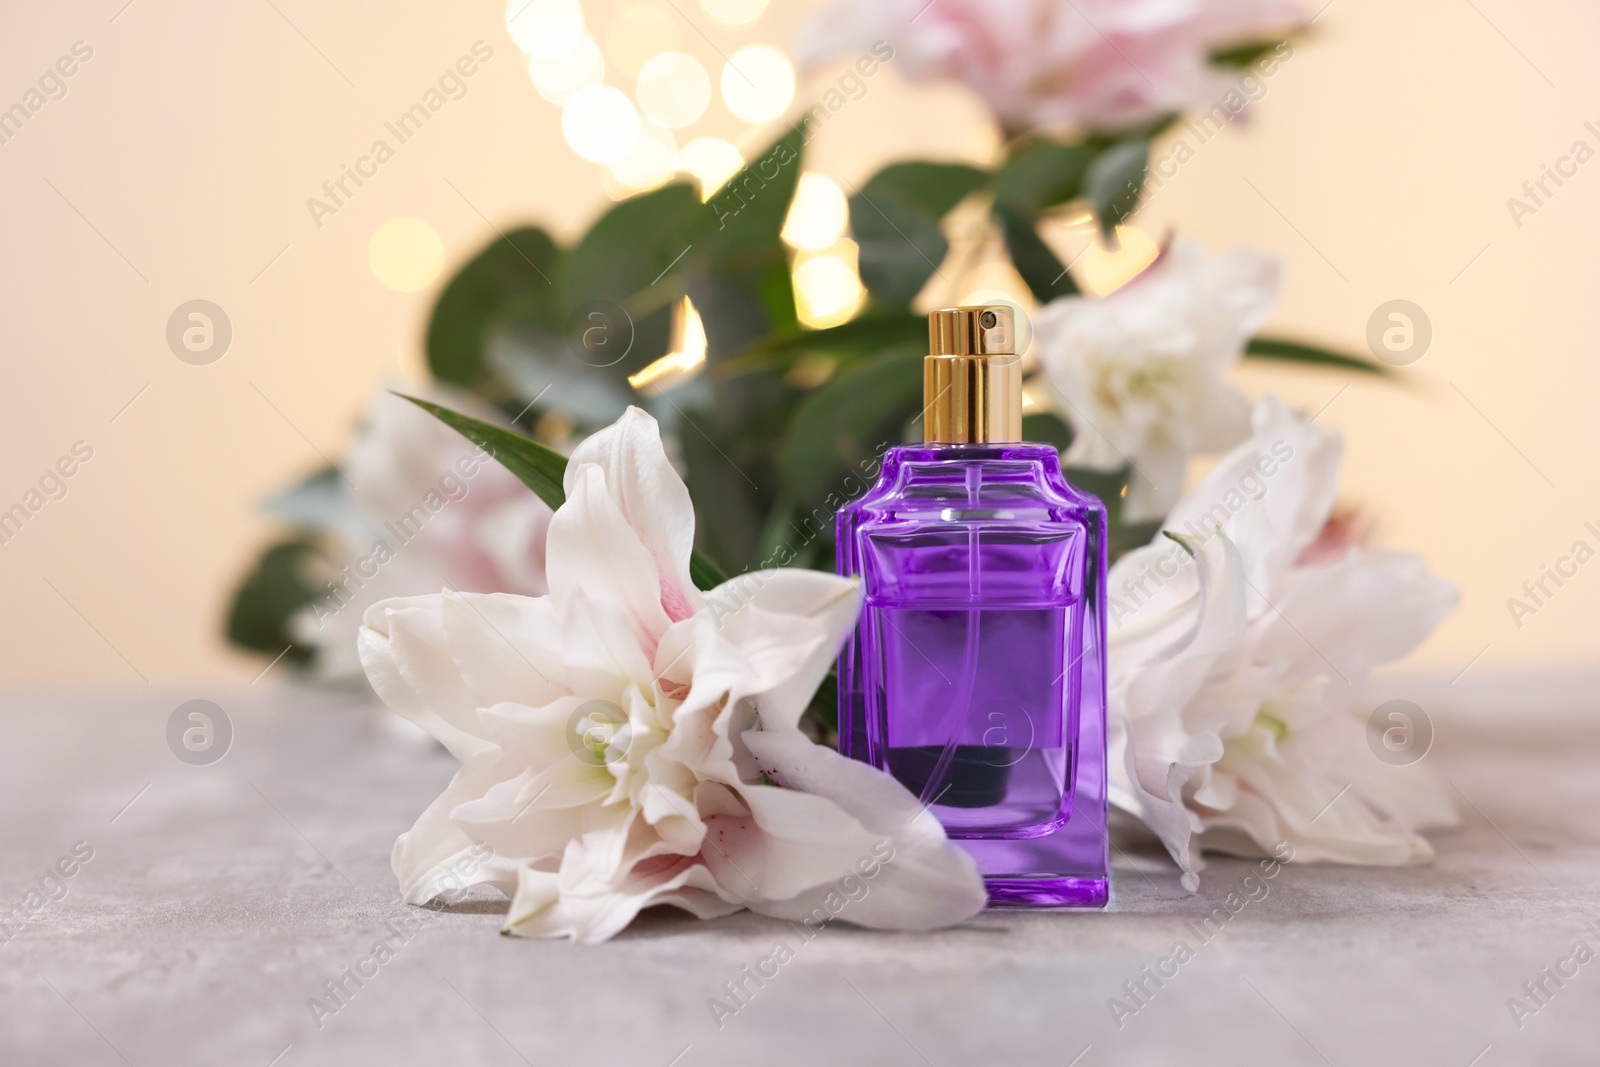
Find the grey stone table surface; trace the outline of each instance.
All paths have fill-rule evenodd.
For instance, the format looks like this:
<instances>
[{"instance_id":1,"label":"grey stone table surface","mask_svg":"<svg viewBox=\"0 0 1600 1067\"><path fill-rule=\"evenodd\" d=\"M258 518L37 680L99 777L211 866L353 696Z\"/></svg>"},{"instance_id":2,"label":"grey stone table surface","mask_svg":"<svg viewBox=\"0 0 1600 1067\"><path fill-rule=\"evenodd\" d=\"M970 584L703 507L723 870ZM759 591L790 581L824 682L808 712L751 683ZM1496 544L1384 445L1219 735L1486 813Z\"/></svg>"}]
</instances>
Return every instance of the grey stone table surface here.
<instances>
[{"instance_id":1,"label":"grey stone table surface","mask_svg":"<svg viewBox=\"0 0 1600 1067\"><path fill-rule=\"evenodd\" d=\"M0 942L0 1064L286 1066L370 1064L536 1065L875 1064L1391 1064L1488 1067L1600 1063L1600 963L1573 957L1576 943L1600 949L1600 834L1600 689L1590 680L1491 680L1476 686L1391 682L1430 711L1438 735L1425 763L1445 778L1464 815L1460 828L1437 835L1434 865L1380 870L1291 864L1207 942L1190 925L1243 885L1250 863L1213 859L1197 895L1187 895L1150 841L1128 840L1116 857L1112 907L1101 913L989 912L955 929L922 935L875 933L835 924L802 942L786 924L746 914L704 923L662 908L605 946L578 946L497 936L504 902L485 890L438 914L400 905L388 861L391 844L447 781L454 765L442 752L397 733L366 700L292 688L177 693L145 688L77 697L12 695L0 702L0 912L20 906L41 886L47 902ZM226 758L207 766L185 765L169 749L165 733L173 708L188 698L212 699L227 710L235 732ZM786 940L794 956L719 1027L707 1000ZM1194 954L1120 1019L1108 1005L1181 940ZM327 981L358 965L372 975L331 1012L311 1009ZM1515 1019L1507 1001L1543 979L1539 1010ZM381 937L391 949L385 962L362 964ZM1542 969L1577 971L1556 985Z\"/></svg>"}]
</instances>

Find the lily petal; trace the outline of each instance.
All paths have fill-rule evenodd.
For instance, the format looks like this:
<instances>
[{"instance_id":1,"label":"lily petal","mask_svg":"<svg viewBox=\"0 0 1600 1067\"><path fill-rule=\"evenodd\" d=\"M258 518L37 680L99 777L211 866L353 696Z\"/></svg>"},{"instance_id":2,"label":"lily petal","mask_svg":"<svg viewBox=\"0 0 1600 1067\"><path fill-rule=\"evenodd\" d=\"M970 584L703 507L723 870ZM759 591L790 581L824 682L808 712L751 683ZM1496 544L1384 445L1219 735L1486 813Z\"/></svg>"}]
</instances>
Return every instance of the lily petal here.
<instances>
[{"instance_id":1,"label":"lily petal","mask_svg":"<svg viewBox=\"0 0 1600 1067\"><path fill-rule=\"evenodd\" d=\"M462 803L517 775L518 763L493 749L470 759L461 767L446 790L423 812L411 830L399 836L392 851L391 866L398 879L402 899L409 904L425 904L441 894L472 884L489 883L509 894L516 881L515 866L492 854L486 860L476 842L450 818L450 813Z\"/></svg>"},{"instance_id":2,"label":"lily petal","mask_svg":"<svg viewBox=\"0 0 1600 1067\"><path fill-rule=\"evenodd\" d=\"M672 621L663 606L662 581L652 553L628 523L616 499L610 495L603 468L593 463L569 462L566 477L568 497L551 520L547 544L547 565L552 596L558 604L566 604L580 592L592 600L617 607L628 613L635 642L653 652L656 642Z\"/></svg>"},{"instance_id":3,"label":"lily petal","mask_svg":"<svg viewBox=\"0 0 1600 1067\"><path fill-rule=\"evenodd\" d=\"M632 405L616 423L590 436L574 450L563 482L569 501L575 494L585 465L596 464L621 516L633 530L655 564L660 581L660 605L672 621L689 617L700 605L700 596L688 575L695 530L695 515L687 488L666 457L656 420L641 409Z\"/></svg>"},{"instance_id":4,"label":"lily petal","mask_svg":"<svg viewBox=\"0 0 1600 1067\"><path fill-rule=\"evenodd\" d=\"M767 649L780 667L764 669L764 678L783 677L764 686L759 703L762 722L770 729L795 726L835 659L840 645L857 620L861 601L860 587L851 580L819 571L793 568L763 570L737 576L706 594L706 607L732 644L753 660L759 659L758 650ZM799 634L815 635L807 650L800 652Z\"/></svg>"},{"instance_id":5,"label":"lily petal","mask_svg":"<svg viewBox=\"0 0 1600 1067\"><path fill-rule=\"evenodd\" d=\"M367 610L358 639L358 649L362 665L376 693L391 709L425 729L463 763L496 747L480 735L476 700L463 680L446 642L440 594L417 597L396 598L380 602Z\"/></svg>"},{"instance_id":6,"label":"lily petal","mask_svg":"<svg viewBox=\"0 0 1600 1067\"><path fill-rule=\"evenodd\" d=\"M856 875L869 887L866 895L850 903L840 916L857 925L882 929L922 930L953 924L977 914L988 901L982 877L972 856L950 841L938 820L898 781L872 767L811 743L796 731L747 731L741 738L764 771L784 788L775 792L796 792L827 800L859 825L871 847L854 857L855 863L835 876ZM775 917L798 920L810 917L836 887L826 881L788 899L750 902L751 909ZM864 871L876 868L878 872L868 880Z\"/></svg>"}]
</instances>

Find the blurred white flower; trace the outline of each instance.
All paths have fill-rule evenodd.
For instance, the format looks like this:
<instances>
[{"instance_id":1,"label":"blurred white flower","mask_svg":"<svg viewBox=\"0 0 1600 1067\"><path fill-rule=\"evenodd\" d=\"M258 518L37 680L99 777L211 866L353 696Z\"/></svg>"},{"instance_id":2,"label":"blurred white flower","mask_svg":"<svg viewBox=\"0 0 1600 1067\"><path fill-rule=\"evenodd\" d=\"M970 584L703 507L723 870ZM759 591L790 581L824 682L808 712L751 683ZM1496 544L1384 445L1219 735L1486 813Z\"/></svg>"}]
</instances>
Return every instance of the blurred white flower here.
<instances>
[{"instance_id":1,"label":"blurred white flower","mask_svg":"<svg viewBox=\"0 0 1600 1067\"><path fill-rule=\"evenodd\" d=\"M1267 319L1278 296L1283 267L1276 259L1243 248L1208 259L1198 240L1180 239L1147 271L1105 298L1065 297L1051 302L1034 317L1034 343L1051 395L1076 434L1065 457L1066 463L1105 471L1133 465L1123 515L1129 522L1161 518L1181 494L1190 456L1230 448L1249 435L1249 400L1225 381L1224 372L1239 359L1248 340Z\"/></svg>"},{"instance_id":2,"label":"blurred white flower","mask_svg":"<svg viewBox=\"0 0 1600 1067\"><path fill-rule=\"evenodd\" d=\"M361 429L340 463L343 478L327 479L321 502L307 500L305 490L292 505L273 508L282 516L330 531L340 554L323 596L289 621L293 640L316 649L314 668L320 676L332 679L361 676L354 648L365 608L385 598L448 589L537 595L546 591L543 542L552 511L501 465L434 416L386 389L374 398ZM434 385L421 393L428 399L489 422L504 424L504 419L476 398Z\"/></svg>"},{"instance_id":3,"label":"blurred white flower","mask_svg":"<svg viewBox=\"0 0 1600 1067\"><path fill-rule=\"evenodd\" d=\"M1296 0L1073 0L849 0L826 11L809 26L799 50L802 63L810 67L840 56L854 56L882 39L895 49L893 65L913 80L946 79L962 81L984 98L1010 134L1068 126L1116 131L1212 100L1225 86L1225 76L1208 62L1218 47L1269 40L1306 23L1305 11Z\"/></svg>"},{"instance_id":4,"label":"blurred white flower","mask_svg":"<svg viewBox=\"0 0 1600 1067\"><path fill-rule=\"evenodd\" d=\"M464 765L446 791L397 842L392 861L405 901L421 904L452 887L464 867L513 898L505 928L510 933L598 942L616 934L646 906L671 903L704 918L747 908L787 919L835 915L871 927L919 929L957 922L982 908L987 898L976 866L907 790L882 772L808 741L798 720L856 618L860 596L853 582L828 574L796 568L748 573L701 594L688 576L695 517L686 488L666 458L654 419L634 408L575 449L565 477L566 500L550 523L547 552L550 593L541 597L452 593L386 601L367 611L360 655L373 686L391 708L433 733Z\"/></svg>"},{"instance_id":5,"label":"blurred white flower","mask_svg":"<svg viewBox=\"0 0 1600 1067\"><path fill-rule=\"evenodd\" d=\"M1119 559L1108 578L1111 798L1158 833L1194 889L1202 846L1254 854L1290 844L1295 859L1388 865L1428 860L1433 851L1417 830L1453 822L1453 808L1424 765L1396 767L1373 756L1359 698L1372 668L1407 656L1456 607L1455 585L1429 576L1419 556L1375 551L1322 535L1332 510L1340 451L1337 436L1299 418L1270 397L1255 408L1253 438L1233 450L1173 512L1165 525L1184 545L1164 537Z\"/></svg>"}]
</instances>

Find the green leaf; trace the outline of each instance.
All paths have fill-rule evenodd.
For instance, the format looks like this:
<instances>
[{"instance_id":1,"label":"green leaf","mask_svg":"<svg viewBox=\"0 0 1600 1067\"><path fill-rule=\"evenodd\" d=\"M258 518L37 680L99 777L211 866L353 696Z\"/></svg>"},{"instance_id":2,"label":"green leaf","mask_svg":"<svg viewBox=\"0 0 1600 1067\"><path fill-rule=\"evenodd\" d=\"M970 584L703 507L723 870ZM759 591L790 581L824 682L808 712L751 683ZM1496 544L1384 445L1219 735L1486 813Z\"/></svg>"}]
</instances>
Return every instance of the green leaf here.
<instances>
[{"instance_id":1,"label":"green leaf","mask_svg":"<svg viewBox=\"0 0 1600 1067\"><path fill-rule=\"evenodd\" d=\"M959 201L989 179L986 172L961 164L901 163L884 168L850 198L851 229L858 245L858 264L862 280L873 296L889 308L904 308L937 270L950 249L939 222Z\"/></svg>"},{"instance_id":2,"label":"green leaf","mask_svg":"<svg viewBox=\"0 0 1600 1067\"><path fill-rule=\"evenodd\" d=\"M922 407L921 352L911 349L885 353L847 373L835 377L809 395L796 412L779 463L789 494L806 505L848 494L847 479L860 477L887 445L901 442L906 424Z\"/></svg>"},{"instance_id":3,"label":"green leaf","mask_svg":"<svg viewBox=\"0 0 1600 1067\"><path fill-rule=\"evenodd\" d=\"M616 420L637 397L625 376L653 359L637 338L628 357L612 365L591 364L577 358L576 352L586 351L568 335L561 335L535 323L518 323L497 331L489 345L488 364L517 396L536 400L541 409L556 411L582 425L603 425Z\"/></svg>"},{"instance_id":4,"label":"green leaf","mask_svg":"<svg viewBox=\"0 0 1600 1067\"><path fill-rule=\"evenodd\" d=\"M798 184L805 141L805 126L803 121L792 126L723 185L704 206L707 213L705 258L719 271L740 270L777 260L787 265L787 258L779 238Z\"/></svg>"},{"instance_id":5,"label":"green leaf","mask_svg":"<svg viewBox=\"0 0 1600 1067\"><path fill-rule=\"evenodd\" d=\"M890 307L901 308L909 304L943 262L950 247L936 220L916 209L890 197L871 198L862 192L850 198L851 229L858 246L858 267L863 282L872 295Z\"/></svg>"},{"instance_id":6,"label":"green leaf","mask_svg":"<svg viewBox=\"0 0 1600 1067\"><path fill-rule=\"evenodd\" d=\"M1275 50L1285 42L1281 40L1268 40L1239 45L1211 52L1210 59L1212 63L1218 66L1241 68L1248 67L1263 56Z\"/></svg>"},{"instance_id":7,"label":"green leaf","mask_svg":"<svg viewBox=\"0 0 1600 1067\"><path fill-rule=\"evenodd\" d=\"M1298 342L1260 337L1255 337L1247 343L1245 351L1246 355L1275 360L1358 371L1384 377L1392 377L1393 372L1388 366L1356 356L1345 354Z\"/></svg>"},{"instance_id":8,"label":"green leaf","mask_svg":"<svg viewBox=\"0 0 1600 1067\"><path fill-rule=\"evenodd\" d=\"M566 457L542 444L515 432L418 398L397 394L427 411L486 451L533 491L552 511L565 502L563 479L567 463Z\"/></svg>"},{"instance_id":9,"label":"green leaf","mask_svg":"<svg viewBox=\"0 0 1600 1067\"><path fill-rule=\"evenodd\" d=\"M1108 554L1111 562L1115 562L1121 556L1134 549L1148 545L1161 529L1163 520L1152 520L1136 523L1118 523L1109 527L1108 536Z\"/></svg>"},{"instance_id":10,"label":"green leaf","mask_svg":"<svg viewBox=\"0 0 1600 1067\"><path fill-rule=\"evenodd\" d=\"M1040 236L1033 222L1019 211L997 202L994 208L1013 264L1029 288L1035 299L1044 304L1059 297L1077 295L1079 290L1067 269Z\"/></svg>"},{"instance_id":11,"label":"green leaf","mask_svg":"<svg viewBox=\"0 0 1600 1067\"><path fill-rule=\"evenodd\" d=\"M936 220L942 218L962 200L991 179L990 172L965 164L926 162L902 162L886 166L871 178L860 192L872 198L890 197Z\"/></svg>"},{"instance_id":12,"label":"green leaf","mask_svg":"<svg viewBox=\"0 0 1600 1067\"><path fill-rule=\"evenodd\" d=\"M554 510L565 502L563 479L568 459L554 450L520 434L417 398L398 394L430 413L482 448L503 465ZM691 578L699 589L709 589L727 578L714 563L694 552L690 561Z\"/></svg>"},{"instance_id":13,"label":"green leaf","mask_svg":"<svg viewBox=\"0 0 1600 1067\"><path fill-rule=\"evenodd\" d=\"M994 188L995 201L1019 212L1026 217L1035 217L1047 208L1070 201L1079 195L1085 171L1094 155L1082 145L1065 145L1050 141L1036 141L1025 144L1014 150L996 178Z\"/></svg>"},{"instance_id":14,"label":"green leaf","mask_svg":"<svg viewBox=\"0 0 1600 1067\"><path fill-rule=\"evenodd\" d=\"M877 354L888 348L921 344L927 336L927 319L923 316L894 311L870 310L867 314L837 326L820 329L798 329L770 334L741 349L721 365L728 371L738 373L760 370L785 371L801 356L821 354L837 358L843 363L854 357Z\"/></svg>"},{"instance_id":15,"label":"green leaf","mask_svg":"<svg viewBox=\"0 0 1600 1067\"><path fill-rule=\"evenodd\" d=\"M756 489L748 482L742 466L726 451L727 443L719 445L706 436L706 426L698 422L681 428L678 434L679 448L686 467L686 479L696 514L696 539L710 555L741 570L756 565L764 502L756 500Z\"/></svg>"},{"instance_id":16,"label":"green leaf","mask_svg":"<svg viewBox=\"0 0 1600 1067\"><path fill-rule=\"evenodd\" d=\"M674 266L681 267L709 220L692 185L675 183L623 200L602 215L566 256L560 287L567 306L573 310L592 300L622 302L651 286Z\"/></svg>"},{"instance_id":17,"label":"green leaf","mask_svg":"<svg viewBox=\"0 0 1600 1067\"><path fill-rule=\"evenodd\" d=\"M457 273L442 292L433 309L427 331L426 346L429 369L436 379L469 387L477 384L483 374L483 352L491 328L512 313L553 322L556 298L554 279L558 272L559 251L544 230L527 226L495 239Z\"/></svg>"},{"instance_id":18,"label":"green leaf","mask_svg":"<svg viewBox=\"0 0 1600 1067\"><path fill-rule=\"evenodd\" d=\"M235 647L274 656L288 648L285 659L297 665L309 664L315 653L314 649L294 643L288 629L289 618L323 596L325 591L318 577L320 569L332 569L322 545L309 537L299 537L274 544L267 548L234 592L226 623L226 637Z\"/></svg>"},{"instance_id":19,"label":"green leaf","mask_svg":"<svg viewBox=\"0 0 1600 1067\"><path fill-rule=\"evenodd\" d=\"M351 506L346 498L341 474L338 468L329 466L321 469L294 485L278 493L263 504L263 511L294 527L316 529L336 529L350 517Z\"/></svg>"},{"instance_id":20,"label":"green leaf","mask_svg":"<svg viewBox=\"0 0 1600 1067\"><path fill-rule=\"evenodd\" d=\"M1149 156L1149 142L1141 139L1120 141L1110 146L1087 167L1084 183L1084 194L1090 202L1103 234L1108 237L1133 212L1141 196Z\"/></svg>"},{"instance_id":21,"label":"green leaf","mask_svg":"<svg viewBox=\"0 0 1600 1067\"><path fill-rule=\"evenodd\" d=\"M693 280L689 294L702 319L708 342L707 359L714 371L720 372L727 360L750 345L761 343L765 339L798 330L788 266L786 261L768 272L747 272L743 277L711 273L699 275Z\"/></svg>"},{"instance_id":22,"label":"green leaf","mask_svg":"<svg viewBox=\"0 0 1600 1067\"><path fill-rule=\"evenodd\" d=\"M1024 415L1022 428L1023 440L1051 444L1059 451L1063 452L1070 446L1073 436L1071 429L1056 415L1045 411Z\"/></svg>"},{"instance_id":23,"label":"green leaf","mask_svg":"<svg viewBox=\"0 0 1600 1067\"><path fill-rule=\"evenodd\" d=\"M696 588L703 591L712 589L728 580L728 576L716 565L699 552L693 551L690 560L690 577Z\"/></svg>"}]
</instances>

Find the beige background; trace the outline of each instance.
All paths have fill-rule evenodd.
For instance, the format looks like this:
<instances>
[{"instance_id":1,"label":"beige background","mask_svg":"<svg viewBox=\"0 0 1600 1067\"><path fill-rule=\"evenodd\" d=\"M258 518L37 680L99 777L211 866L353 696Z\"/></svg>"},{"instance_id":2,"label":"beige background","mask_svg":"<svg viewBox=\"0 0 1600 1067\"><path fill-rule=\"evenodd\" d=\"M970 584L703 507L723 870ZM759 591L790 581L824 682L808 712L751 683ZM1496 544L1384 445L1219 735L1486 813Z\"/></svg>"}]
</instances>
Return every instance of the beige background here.
<instances>
[{"instance_id":1,"label":"beige background","mask_svg":"<svg viewBox=\"0 0 1600 1067\"><path fill-rule=\"evenodd\" d=\"M607 202L597 167L577 159L559 137L559 109L537 96L503 27L501 3L134 0L11 7L0 19L0 107L8 107L80 39L95 55L0 153L0 347L7 365L0 401L0 510L12 504L81 439L95 455L19 535L0 547L0 678L15 683L251 678L261 664L226 651L218 635L227 593L272 527L253 510L261 497L337 453L370 393L380 381L417 374L420 333L434 290L402 296L378 285L365 261L371 232L393 216L419 216L438 230L453 266L485 240L488 225L539 219L569 237ZM1244 373L1251 390L1278 389L1347 434L1346 496L1376 514L1383 543L1426 551L1435 570L1463 584L1464 605L1416 659L1444 675L1534 666L1579 669L1596 661L1600 562L1591 563L1519 630L1504 601L1600 520L1600 477L1593 464L1600 161L1589 164L1519 230L1505 200L1581 137L1600 147L1582 123L1600 119L1600 72L1591 61L1600 10L1574 0L1531 6L1500 0L1335 0L1270 84L1248 127L1225 130L1161 188L1138 222L1154 234L1174 225L1218 248L1245 242L1285 257L1290 281L1273 329L1360 350L1371 310L1394 297L1416 301L1433 320L1434 344L1401 388L1321 374ZM908 91L890 69L814 141L813 167L858 182L888 158L984 143L980 109L957 88ZM479 38L496 50L469 88L318 231L304 204ZM811 4L778 2L753 28L718 30L690 0L672 0L686 22L683 46L719 70L717 53L759 40L788 46ZM168 314L194 297L223 305L236 331L230 352L210 367L180 363L163 341ZM692 133L757 138L717 103ZM590 27L602 31L616 5L589 0Z\"/></svg>"}]
</instances>

